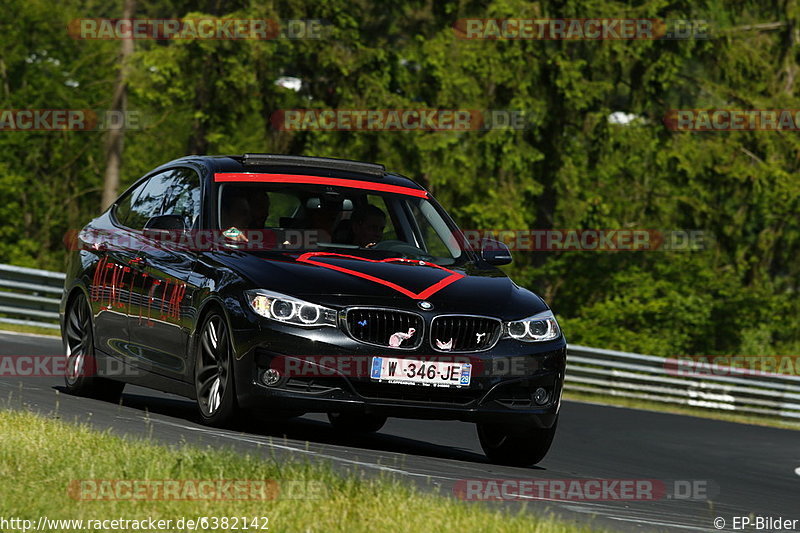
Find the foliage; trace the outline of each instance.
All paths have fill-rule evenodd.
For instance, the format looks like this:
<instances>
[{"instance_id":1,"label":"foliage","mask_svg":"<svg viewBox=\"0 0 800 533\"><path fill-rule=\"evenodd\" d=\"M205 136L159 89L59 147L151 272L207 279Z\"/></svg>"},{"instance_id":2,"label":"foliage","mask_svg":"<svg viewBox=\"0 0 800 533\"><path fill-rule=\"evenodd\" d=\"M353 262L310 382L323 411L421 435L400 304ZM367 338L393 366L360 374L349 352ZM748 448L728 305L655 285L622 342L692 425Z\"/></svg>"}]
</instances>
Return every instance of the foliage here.
<instances>
[{"instance_id":1,"label":"foliage","mask_svg":"<svg viewBox=\"0 0 800 533\"><path fill-rule=\"evenodd\" d=\"M792 133L764 132L690 133L669 131L661 121L669 109L718 107L736 109L797 108L797 2L654 1L645 3L605 0L522 1L412 0L393 2L296 0L219 2L167 0L139 1L137 17L210 16L326 20L332 33L320 40L137 41L130 79L128 108L145 116L145 128L127 132L122 172L125 186L156 165L191 152L222 153L275 152L376 160L425 184L465 228L643 228L659 230L702 230L709 238L706 250L689 252L518 252L508 271L518 282L541 293L560 315L571 342L659 354L792 351L800 347L797 298L800 238L798 214L800 142ZM0 140L0 261L58 269L65 254L60 237L98 213L103 164L103 132L2 132ZM0 21L0 109L108 107L117 70L118 41L75 40L66 35L66 22L77 17L118 17L123 6L89 0L63 0L55 10L46 0L10 0L13 16ZM526 129L459 132L284 132L270 127L270 115L277 110L295 108L385 109L389 108L502 109L523 111L530 122ZM711 39L618 41L460 40L452 27L461 17L611 17L709 20ZM275 84L282 75L302 79L299 92ZM608 116L618 111L637 118L627 124L612 123ZM764 29L745 26L773 22L785 23Z\"/></svg>"}]
</instances>

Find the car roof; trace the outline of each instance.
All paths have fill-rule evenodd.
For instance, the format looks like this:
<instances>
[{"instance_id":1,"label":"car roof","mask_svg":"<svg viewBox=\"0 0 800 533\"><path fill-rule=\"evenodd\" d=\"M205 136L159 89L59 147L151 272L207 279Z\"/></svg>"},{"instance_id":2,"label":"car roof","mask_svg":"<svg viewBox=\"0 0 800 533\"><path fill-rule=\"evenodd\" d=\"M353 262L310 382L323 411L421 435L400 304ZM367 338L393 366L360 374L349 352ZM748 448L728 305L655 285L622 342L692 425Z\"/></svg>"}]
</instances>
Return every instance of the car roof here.
<instances>
[{"instance_id":1,"label":"car roof","mask_svg":"<svg viewBox=\"0 0 800 533\"><path fill-rule=\"evenodd\" d=\"M411 179L396 173L387 172L383 165L343 159L302 156L291 156L276 154L248 154L238 155L189 156L172 161L163 167L184 163L202 164L213 173L266 173L301 174L359 180L411 188L421 190L426 190Z\"/></svg>"}]
</instances>

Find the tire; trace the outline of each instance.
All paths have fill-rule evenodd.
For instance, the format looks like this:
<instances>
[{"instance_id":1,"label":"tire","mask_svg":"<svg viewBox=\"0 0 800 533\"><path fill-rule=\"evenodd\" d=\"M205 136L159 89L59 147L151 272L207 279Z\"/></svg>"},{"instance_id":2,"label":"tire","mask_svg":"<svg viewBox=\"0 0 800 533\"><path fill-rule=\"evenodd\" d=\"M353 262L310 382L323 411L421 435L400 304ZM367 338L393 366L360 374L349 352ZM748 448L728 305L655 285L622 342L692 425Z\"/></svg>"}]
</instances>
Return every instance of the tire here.
<instances>
[{"instance_id":1,"label":"tire","mask_svg":"<svg viewBox=\"0 0 800 533\"><path fill-rule=\"evenodd\" d=\"M537 464L545 457L549 450L556 432L557 419L551 428L540 428L533 426L512 426L500 424L482 423L477 424L477 430L481 446L488 459L493 463L511 466L531 466Z\"/></svg>"},{"instance_id":2,"label":"tire","mask_svg":"<svg viewBox=\"0 0 800 533\"><path fill-rule=\"evenodd\" d=\"M230 425L236 419L239 412L235 393L232 362L233 358L233 349L229 330L225 318L220 313L213 311L206 317L200 330L196 345L194 381L198 413L203 424L218 427Z\"/></svg>"},{"instance_id":3,"label":"tire","mask_svg":"<svg viewBox=\"0 0 800 533\"><path fill-rule=\"evenodd\" d=\"M67 311L65 323L62 334L64 350L67 358L65 378L66 391L71 394L99 399L111 402L119 402L125 385L123 382L115 381L97 376L97 365L93 343L93 332L91 318L91 309L84 294L80 293L71 303Z\"/></svg>"},{"instance_id":4,"label":"tire","mask_svg":"<svg viewBox=\"0 0 800 533\"><path fill-rule=\"evenodd\" d=\"M340 413L328 413L328 418L335 430L345 433L374 433L381 429L387 421L387 417L378 415L370 414Z\"/></svg>"}]
</instances>

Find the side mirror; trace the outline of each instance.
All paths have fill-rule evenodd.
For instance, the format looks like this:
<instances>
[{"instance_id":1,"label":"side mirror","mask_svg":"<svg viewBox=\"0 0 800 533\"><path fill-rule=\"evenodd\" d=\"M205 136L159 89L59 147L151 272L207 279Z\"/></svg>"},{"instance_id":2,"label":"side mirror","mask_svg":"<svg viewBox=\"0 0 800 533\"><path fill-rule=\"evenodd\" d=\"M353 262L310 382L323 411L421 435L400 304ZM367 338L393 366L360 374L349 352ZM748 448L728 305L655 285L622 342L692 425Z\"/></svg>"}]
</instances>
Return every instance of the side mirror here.
<instances>
[{"instance_id":1,"label":"side mirror","mask_svg":"<svg viewBox=\"0 0 800 533\"><path fill-rule=\"evenodd\" d=\"M144 226L143 233L146 237L158 239L165 236L187 231L184 217L179 215L161 215L150 218Z\"/></svg>"},{"instance_id":2,"label":"side mirror","mask_svg":"<svg viewBox=\"0 0 800 533\"><path fill-rule=\"evenodd\" d=\"M511 253L507 245L499 241L491 239L483 239L481 243L481 257L488 263L494 265L503 265L510 264L512 261Z\"/></svg>"}]
</instances>

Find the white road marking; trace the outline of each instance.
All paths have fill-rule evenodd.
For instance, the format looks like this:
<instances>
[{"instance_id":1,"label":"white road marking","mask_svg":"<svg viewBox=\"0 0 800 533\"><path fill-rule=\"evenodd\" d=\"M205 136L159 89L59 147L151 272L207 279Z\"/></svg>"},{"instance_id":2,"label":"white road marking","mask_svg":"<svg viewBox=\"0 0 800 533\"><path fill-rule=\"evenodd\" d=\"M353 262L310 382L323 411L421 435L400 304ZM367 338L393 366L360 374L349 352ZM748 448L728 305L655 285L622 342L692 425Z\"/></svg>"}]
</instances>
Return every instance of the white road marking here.
<instances>
[{"instance_id":1,"label":"white road marking","mask_svg":"<svg viewBox=\"0 0 800 533\"><path fill-rule=\"evenodd\" d=\"M151 417L150 421L207 434L260 445L294 452L307 454L339 462L410 476L439 479L453 481L458 481L458 478L447 477L425 473L417 473L373 463L342 458L337 456L322 453L292 446L278 444L267 439L261 439L254 437L247 438L242 436L229 434L222 431L199 428L152 418ZM139 417L139 420L144 420L144 417Z\"/></svg>"},{"instance_id":2,"label":"white road marking","mask_svg":"<svg viewBox=\"0 0 800 533\"><path fill-rule=\"evenodd\" d=\"M708 527L693 525L687 522L681 523L677 522L676 514L671 513L665 508L661 510L650 508L646 510L631 508L621 509L618 502L594 503L582 502L578 504L567 504L560 506L573 512L603 517L617 521L664 526L671 528L704 531L709 531ZM620 512L626 512L628 516L620 516Z\"/></svg>"},{"instance_id":3,"label":"white road marking","mask_svg":"<svg viewBox=\"0 0 800 533\"><path fill-rule=\"evenodd\" d=\"M709 531L709 527L700 527L688 525L677 524L673 522L667 522L655 521L638 518L624 518L607 515L608 518L615 520L640 524L647 524L659 526L664 526L672 528L676 528L699 531Z\"/></svg>"},{"instance_id":4,"label":"white road marking","mask_svg":"<svg viewBox=\"0 0 800 533\"><path fill-rule=\"evenodd\" d=\"M23 389L21 382L14 382L0 381L0 386L14 389L18 391L22 391ZM24 390L41 391L42 389L37 387L33 387L29 385L24 386Z\"/></svg>"},{"instance_id":5,"label":"white road marking","mask_svg":"<svg viewBox=\"0 0 800 533\"><path fill-rule=\"evenodd\" d=\"M54 333L53 335L40 334L30 333L14 332L10 331L0 330L0 335L19 336L37 338L41 338L55 340L61 340L60 335Z\"/></svg>"},{"instance_id":6,"label":"white road marking","mask_svg":"<svg viewBox=\"0 0 800 533\"><path fill-rule=\"evenodd\" d=\"M798 474L796 475L800 476L800 467L799 467L794 470L795 474Z\"/></svg>"}]
</instances>

